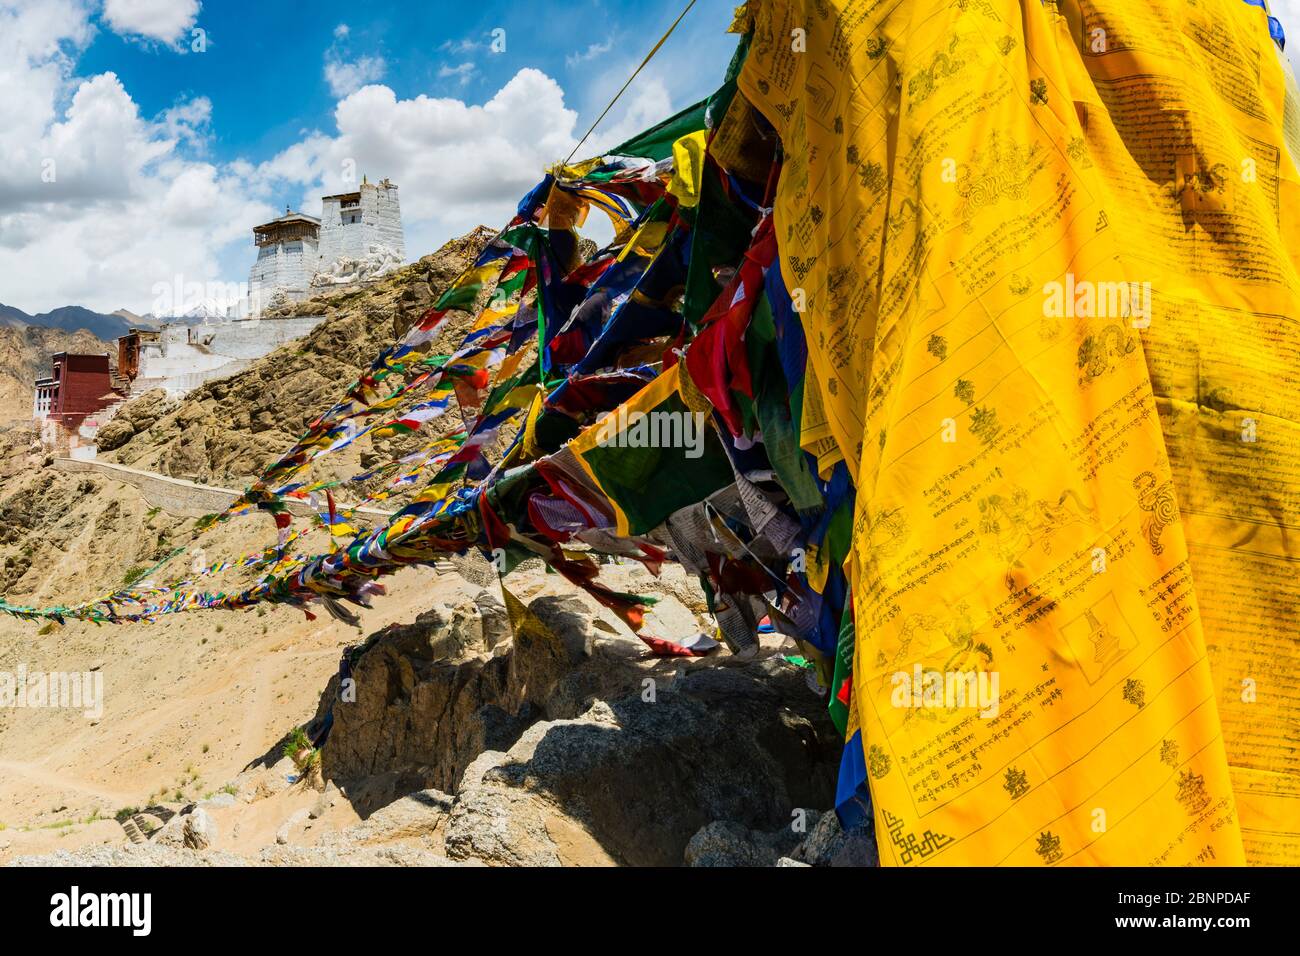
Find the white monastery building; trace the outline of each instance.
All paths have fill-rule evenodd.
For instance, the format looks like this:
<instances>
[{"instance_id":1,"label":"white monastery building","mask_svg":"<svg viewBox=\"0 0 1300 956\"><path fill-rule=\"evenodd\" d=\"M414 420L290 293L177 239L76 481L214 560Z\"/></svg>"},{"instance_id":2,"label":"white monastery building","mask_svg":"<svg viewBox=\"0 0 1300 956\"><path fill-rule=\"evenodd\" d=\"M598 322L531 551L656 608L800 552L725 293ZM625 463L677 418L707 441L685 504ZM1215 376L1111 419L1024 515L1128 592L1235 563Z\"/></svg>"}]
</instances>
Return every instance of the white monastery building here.
<instances>
[{"instance_id":1,"label":"white monastery building","mask_svg":"<svg viewBox=\"0 0 1300 956\"><path fill-rule=\"evenodd\" d=\"M364 179L357 192L323 197L321 219L287 209L284 216L253 228L258 254L249 274L249 314L255 314L283 299L298 301L309 296L314 289L358 283L377 278L405 263L405 250L397 186L386 179L373 185Z\"/></svg>"},{"instance_id":2,"label":"white monastery building","mask_svg":"<svg viewBox=\"0 0 1300 956\"><path fill-rule=\"evenodd\" d=\"M323 197L319 236L319 251L320 265L316 271L328 271L330 266L344 259L363 260L377 249L392 251L400 262L406 257L397 186L385 179L377 185L363 182L358 192Z\"/></svg>"},{"instance_id":3,"label":"white monastery building","mask_svg":"<svg viewBox=\"0 0 1300 956\"><path fill-rule=\"evenodd\" d=\"M249 298L264 307L276 291L288 293L302 293L307 291L319 264L318 241L320 222L313 217L287 210L285 215L270 222L254 227L254 241L259 253L249 276Z\"/></svg>"}]
</instances>

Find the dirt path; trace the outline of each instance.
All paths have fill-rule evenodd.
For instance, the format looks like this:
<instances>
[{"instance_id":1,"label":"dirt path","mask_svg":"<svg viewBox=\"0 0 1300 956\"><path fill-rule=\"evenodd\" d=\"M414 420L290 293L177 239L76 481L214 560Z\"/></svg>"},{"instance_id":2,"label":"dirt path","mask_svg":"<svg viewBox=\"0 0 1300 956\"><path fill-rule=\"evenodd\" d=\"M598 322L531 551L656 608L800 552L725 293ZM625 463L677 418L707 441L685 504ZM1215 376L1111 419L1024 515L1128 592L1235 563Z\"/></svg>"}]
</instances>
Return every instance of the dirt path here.
<instances>
[{"instance_id":1,"label":"dirt path","mask_svg":"<svg viewBox=\"0 0 1300 956\"><path fill-rule=\"evenodd\" d=\"M70 792L96 797L114 805L121 805L131 801L133 794L105 788L80 778L48 770L33 762L0 760L0 773L22 777L26 780L47 787L52 790Z\"/></svg>"}]
</instances>

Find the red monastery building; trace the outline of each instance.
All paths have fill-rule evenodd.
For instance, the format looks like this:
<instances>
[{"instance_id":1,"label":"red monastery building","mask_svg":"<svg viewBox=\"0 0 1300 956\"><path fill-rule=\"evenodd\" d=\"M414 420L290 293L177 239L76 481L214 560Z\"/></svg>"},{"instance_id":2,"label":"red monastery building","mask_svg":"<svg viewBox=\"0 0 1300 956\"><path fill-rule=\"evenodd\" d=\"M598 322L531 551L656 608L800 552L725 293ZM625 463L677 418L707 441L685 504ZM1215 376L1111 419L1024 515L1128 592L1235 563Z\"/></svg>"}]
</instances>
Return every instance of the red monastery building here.
<instances>
[{"instance_id":1,"label":"red monastery building","mask_svg":"<svg viewBox=\"0 0 1300 956\"><path fill-rule=\"evenodd\" d=\"M90 426L89 447L93 448L93 432L101 422L93 420L96 414L122 401L125 393L119 388L107 354L72 354L61 352L52 356L52 373L50 377L38 379L35 384L33 416L41 430L42 443L58 454L68 454L88 443L80 440L83 426Z\"/></svg>"}]
</instances>

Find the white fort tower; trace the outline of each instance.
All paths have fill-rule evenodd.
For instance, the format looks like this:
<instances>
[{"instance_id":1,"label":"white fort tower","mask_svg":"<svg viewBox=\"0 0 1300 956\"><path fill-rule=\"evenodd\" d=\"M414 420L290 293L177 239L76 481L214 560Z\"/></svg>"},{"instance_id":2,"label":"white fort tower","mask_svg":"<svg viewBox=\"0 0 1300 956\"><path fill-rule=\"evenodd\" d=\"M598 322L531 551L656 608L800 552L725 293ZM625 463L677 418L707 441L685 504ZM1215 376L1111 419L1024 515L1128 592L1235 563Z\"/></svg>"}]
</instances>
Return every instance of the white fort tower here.
<instances>
[{"instance_id":1,"label":"white fort tower","mask_svg":"<svg viewBox=\"0 0 1300 956\"><path fill-rule=\"evenodd\" d=\"M308 297L313 289L364 282L383 275L404 263L405 253L397 186L386 179L373 185L364 179L357 192L323 197L321 219L287 209L284 216L253 228L258 254L249 276L249 312L256 314L281 300L297 301Z\"/></svg>"}]
</instances>

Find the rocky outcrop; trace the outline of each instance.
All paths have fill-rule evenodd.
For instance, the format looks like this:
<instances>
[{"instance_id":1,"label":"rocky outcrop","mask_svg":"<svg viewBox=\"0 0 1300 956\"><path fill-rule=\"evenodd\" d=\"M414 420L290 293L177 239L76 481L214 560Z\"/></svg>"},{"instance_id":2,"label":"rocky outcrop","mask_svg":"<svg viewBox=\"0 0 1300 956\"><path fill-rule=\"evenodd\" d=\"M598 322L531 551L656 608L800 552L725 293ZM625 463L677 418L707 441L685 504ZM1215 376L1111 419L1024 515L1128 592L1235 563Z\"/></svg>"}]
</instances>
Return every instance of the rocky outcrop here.
<instances>
[{"instance_id":1,"label":"rocky outcrop","mask_svg":"<svg viewBox=\"0 0 1300 956\"><path fill-rule=\"evenodd\" d=\"M738 823L727 821L715 821L700 829L687 843L684 853L684 863L694 867L760 867L775 866L794 849L798 841L797 836L789 827L769 834L752 830Z\"/></svg>"},{"instance_id":2,"label":"rocky outcrop","mask_svg":"<svg viewBox=\"0 0 1300 956\"><path fill-rule=\"evenodd\" d=\"M124 420L120 421L115 418L100 428L95 435L97 450L102 451L110 451L120 447L134 436L135 431L131 424Z\"/></svg>"},{"instance_id":3,"label":"rocky outcrop","mask_svg":"<svg viewBox=\"0 0 1300 956\"><path fill-rule=\"evenodd\" d=\"M794 811L790 823L779 830L768 832L751 829L735 821L721 820L708 824L696 833L687 844L683 861L690 866L767 866L872 867L880 865L872 827L868 823L845 832L835 813L802 808Z\"/></svg>"},{"instance_id":4,"label":"rocky outcrop","mask_svg":"<svg viewBox=\"0 0 1300 956\"><path fill-rule=\"evenodd\" d=\"M174 406L163 389L152 389L122 407L111 420L99 429L96 435L97 449L102 452L117 449L132 439L136 434L146 431Z\"/></svg>"},{"instance_id":5,"label":"rocky outcrop","mask_svg":"<svg viewBox=\"0 0 1300 956\"><path fill-rule=\"evenodd\" d=\"M152 836L152 841L160 845L184 848L194 850L207 850L218 840L218 829L211 817L204 809L196 807L187 812L176 815Z\"/></svg>"},{"instance_id":6,"label":"rocky outcrop","mask_svg":"<svg viewBox=\"0 0 1300 956\"><path fill-rule=\"evenodd\" d=\"M855 867L870 867L879 865L879 856L873 828L870 822L856 826L847 831L843 829L835 812L822 813L806 837L790 855L794 860L812 866Z\"/></svg>"},{"instance_id":7,"label":"rocky outcrop","mask_svg":"<svg viewBox=\"0 0 1300 956\"><path fill-rule=\"evenodd\" d=\"M493 862L515 862L495 844L512 845L508 830L479 826L474 817L510 819L520 826L525 845L537 839L536 821L555 831L546 815L559 813L614 861L634 865L680 865L688 840L704 825L717 819L735 820L750 828L774 828L789 820L794 807L828 805L832 797L840 744L820 705L794 669L776 659L735 667L695 667L684 672L669 686L596 703L579 718L535 723L478 781L466 780L448 826L448 854L454 858L477 856ZM551 833L556 855L563 856L557 838Z\"/></svg>"},{"instance_id":8,"label":"rocky outcrop","mask_svg":"<svg viewBox=\"0 0 1300 956\"><path fill-rule=\"evenodd\" d=\"M325 777L350 782L396 772L426 787L453 790L468 764L486 750L506 751L532 722L543 717L575 716L603 691L624 690L636 682L642 650L640 643L599 635L593 626L594 614L578 597L545 597L534 601L528 612L538 625L513 638L504 607L498 598L483 590L459 607L436 607L420 615L412 624L392 627L374 637L353 664L354 698L333 703L333 728L321 755Z\"/></svg>"},{"instance_id":9,"label":"rocky outcrop","mask_svg":"<svg viewBox=\"0 0 1300 956\"><path fill-rule=\"evenodd\" d=\"M745 663L650 658L639 640L602 631L591 608L577 597L542 596L515 610L513 639L501 634L498 604L485 592L463 606L433 608L410 625L390 628L376 636L352 663L355 700L332 703L332 731L322 751L322 769L363 815L394 796L373 787L377 778L394 788L432 788L455 795L446 819L446 852L449 858L500 865L555 865L574 862L678 866L691 836L714 820L728 820L749 828L773 829L789 821L793 808L830 805L841 744L818 698L807 689L801 671L776 658Z\"/></svg>"}]
</instances>

